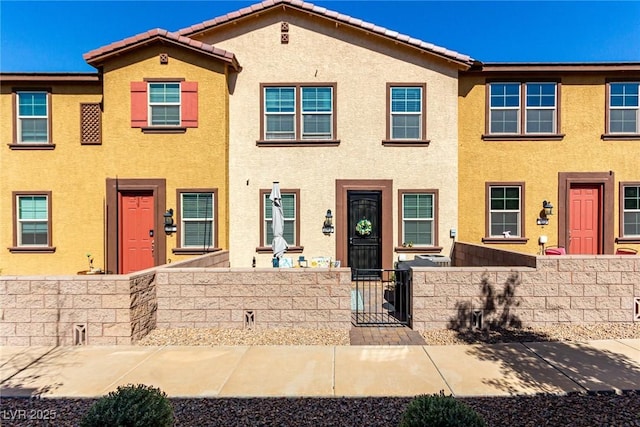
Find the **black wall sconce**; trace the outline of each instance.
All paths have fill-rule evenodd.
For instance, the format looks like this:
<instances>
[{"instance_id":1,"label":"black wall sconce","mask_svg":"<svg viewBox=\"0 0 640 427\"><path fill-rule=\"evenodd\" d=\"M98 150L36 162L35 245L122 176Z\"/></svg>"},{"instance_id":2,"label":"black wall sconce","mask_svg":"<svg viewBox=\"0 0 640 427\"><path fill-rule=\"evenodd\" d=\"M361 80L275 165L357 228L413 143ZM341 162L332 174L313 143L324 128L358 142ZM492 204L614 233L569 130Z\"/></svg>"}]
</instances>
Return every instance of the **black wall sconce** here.
<instances>
[{"instance_id":1,"label":"black wall sconce","mask_svg":"<svg viewBox=\"0 0 640 427\"><path fill-rule=\"evenodd\" d=\"M332 213L330 209L326 212L325 218L322 229L323 234L327 235L327 236L333 233L334 231L334 227L332 221Z\"/></svg>"},{"instance_id":2,"label":"black wall sconce","mask_svg":"<svg viewBox=\"0 0 640 427\"><path fill-rule=\"evenodd\" d=\"M173 213L174 213L173 209L168 209L164 214L164 230L167 235L171 235L173 233L177 231L177 227L174 223L173 217Z\"/></svg>"},{"instance_id":3,"label":"black wall sconce","mask_svg":"<svg viewBox=\"0 0 640 427\"><path fill-rule=\"evenodd\" d=\"M549 223L549 216L553 215L553 206L549 201L545 200L544 200L542 206L543 204L543 208L540 212L540 216L537 220L537 225L548 225Z\"/></svg>"}]
</instances>

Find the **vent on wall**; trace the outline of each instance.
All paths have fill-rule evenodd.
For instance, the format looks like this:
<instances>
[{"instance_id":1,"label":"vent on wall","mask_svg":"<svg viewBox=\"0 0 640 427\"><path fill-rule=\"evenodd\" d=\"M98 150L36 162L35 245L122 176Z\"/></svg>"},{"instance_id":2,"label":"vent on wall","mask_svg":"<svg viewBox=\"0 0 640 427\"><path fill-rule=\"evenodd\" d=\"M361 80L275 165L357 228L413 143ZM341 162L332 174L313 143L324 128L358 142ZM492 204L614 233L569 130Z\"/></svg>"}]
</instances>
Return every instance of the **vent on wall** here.
<instances>
[{"instance_id":1,"label":"vent on wall","mask_svg":"<svg viewBox=\"0 0 640 427\"><path fill-rule=\"evenodd\" d=\"M253 310L246 310L244 314L244 328L247 329L254 329L255 325L255 314Z\"/></svg>"},{"instance_id":2,"label":"vent on wall","mask_svg":"<svg viewBox=\"0 0 640 427\"><path fill-rule=\"evenodd\" d=\"M85 324L75 324L73 328L73 345L87 345L87 325Z\"/></svg>"},{"instance_id":3,"label":"vent on wall","mask_svg":"<svg viewBox=\"0 0 640 427\"><path fill-rule=\"evenodd\" d=\"M483 328L483 311L481 310L474 310L471 314L471 323L472 329L474 329L479 330Z\"/></svg>"},{"instance_id":4,"label":"vent on wall","mask_svg":"<svg viewBox=\"0 0 640 427\"><path fill-rule=\"evenodd\" d=\"M101 144L101 105L98 103L83 103L80 105L81 113L81 144Z\"/></svg>"}]
</instances>

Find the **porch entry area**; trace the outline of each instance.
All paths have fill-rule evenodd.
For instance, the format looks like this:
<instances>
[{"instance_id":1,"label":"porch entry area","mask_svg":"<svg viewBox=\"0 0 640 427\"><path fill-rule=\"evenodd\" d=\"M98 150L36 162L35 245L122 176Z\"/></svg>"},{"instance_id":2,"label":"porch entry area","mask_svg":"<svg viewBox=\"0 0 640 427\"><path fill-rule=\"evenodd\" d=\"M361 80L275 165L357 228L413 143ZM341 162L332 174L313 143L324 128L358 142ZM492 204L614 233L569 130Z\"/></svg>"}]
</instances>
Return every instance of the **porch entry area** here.
<instances>
[{"instance_id":1,"label":"porch entry area","mask_svg":"<svg viewBox=\"0 0 640 427\"><path fill-rule=\"evenodd\" d=\"M351 298L352 318L354 325L359 326L365 325L374 326L406 326L411 327L411 303L412 271L408 269L383 270L377 269L352 269L352 275L354 279L352 286Z\"/></svg>"},{"instance_id":2,"label":"porch entry area","mask_svg":"<svg viewBox=\"0 0 640 427\"><path fill-rule=\"evenodd\" d=\"M163 216L166 204L166 191L164 179L144 179L108 178L106 184L106 202L105 211L106 225L105 230L106 236L107 270L122 274L126 274L166 263L166 237L163 230Z\"/></svg>"},{"instance_id":3,"label":"porch entry area","mask_svg":"<svg viewBox=\"0 0 640 427\"><path fill-rule=\"evenodd\" d=\"M608 254L613 254L614 248L614 174L612 170L608 172L582 173L559 173L558 227L558 245L567 248L567 254L583 254L587 255Z\"/></svg>"}]
</instances>

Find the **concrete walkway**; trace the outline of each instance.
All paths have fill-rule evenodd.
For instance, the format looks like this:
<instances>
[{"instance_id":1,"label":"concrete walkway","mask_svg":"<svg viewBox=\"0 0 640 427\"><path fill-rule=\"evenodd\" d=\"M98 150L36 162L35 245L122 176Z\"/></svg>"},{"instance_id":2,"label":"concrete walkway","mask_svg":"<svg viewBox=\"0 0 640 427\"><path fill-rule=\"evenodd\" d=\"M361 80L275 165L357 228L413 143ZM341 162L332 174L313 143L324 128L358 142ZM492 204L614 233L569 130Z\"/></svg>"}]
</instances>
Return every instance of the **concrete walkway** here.
<instances>
[{"instance_id":1,"label":"concrete walkway","mask_svg":"<svg viewBox=\"0 0 640 427\"><path fill-rule=\"evenodd\" d=\"M550 342L447 346L289 346L153 347L131 346L43 347L5 347L0 349L0 392L2 396L83 397L101 396L121 385L142 383L160 388L172 397L274 397L411 396L440 392L457 396L497 396L545 393L561 394L576 392L619 392L640 389L640 339L583 342Z\"/></svg>"}]
</instances>

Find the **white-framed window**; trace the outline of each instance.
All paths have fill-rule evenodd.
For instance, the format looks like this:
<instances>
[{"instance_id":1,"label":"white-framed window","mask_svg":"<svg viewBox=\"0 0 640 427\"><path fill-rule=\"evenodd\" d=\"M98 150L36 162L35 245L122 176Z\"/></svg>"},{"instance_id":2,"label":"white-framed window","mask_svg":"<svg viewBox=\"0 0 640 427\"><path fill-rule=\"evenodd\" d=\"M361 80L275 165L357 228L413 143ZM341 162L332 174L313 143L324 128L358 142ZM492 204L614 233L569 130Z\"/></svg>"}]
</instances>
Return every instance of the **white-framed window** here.
<instances>
[{"instance_id":1,"label":"white-framed window","mask_svg":"<svg viewBox=\"0 0 640 427\"><path fill-rule=\"evenodd\" d=\"M302 139L332 139L333 119L333 87L302 87Z\"/></svg>"},{"instance_id":2,"label":"white-framed window","mask_svg":"<svg viewBox=\"0 0 640 427\"><path fill-rule=\"evenodd\" d=\"M490 185L489 190L489 237L522 237L522 232L521 216L522 210L522 187L517 185Z\"/></svg>"},{"instance_id":3,"label":"white-framed window","mask_svg":"<svg viewBox=\"0 0 640 427\"><path fill-rule=\"evenodd\" d=\"M542 134L556 134L558 118L558 84L554 82L495 82L489 84L489 134L525 134L529 135ZM524 95L524 102L521 100Z\"/></svg>"},{"instance_id":4,"label":"white-framed window","mask_svg":"<svg viewBox=\"0 0 640 427\"><path fill-rule=\"evenodd\" d=\"M50 246L51 225L50 222L50 194L15 194L16 217L17 221L16 227L17 243L17 247L46 247Z\"/></svg>"},{"instance_id":5,"label":"white-framed window","mask_svg":"<svg viewBox=\"0 0 640 427\"><path fill-rule=\"evenodd\" d=\"M181 91L179 82L150 82L148 84L149 104L149 121L151 126L179 126L181 123Z\"/></svg>"},{"instance_id":6,"label":"white-framed window","mask_svg":"<svg viewBox=\"0 0 640 427\"><path fill-rule=\"evenodd\" d=\"M423 130L423 118L424 90L422 86L390 86L390 132L390 138L394 140L417 140L424 139Z\"/></svg>"},{"instance_id":7,"label":"white-framed window","mask_svg":"<svg viewBox=\"0 0 640 427\"><path fill-rule=\"evenodd\" d=\"M609 84L609 133L637 134L640 133L640 112L639 93L640 83L636 82L613 82Z\"/></svg>"},{"instance_id":8,"label":"white-framed window","mask_svg":"<svg viewBox=\"0 0 640 427\"><path fill-rule=\"evenodd\" d=\"M284 86L268 85L262 85L263 136L265 140L333 140L335 136L335 85L313 85L301 84Z\"/></svg>"},{"instance_id":9,"label":"white-framed window","mask_svg":"<svg viewBox=\"0 0 640 427\"><path fill-rule=\"evenodd\" d=\"M296 112L295 91L295 87L264 87L265 139L288 140L295 139L296 135L295 116Z\"/></svg>"},{"instance_id":10,"label":"white-framed window","mask_svg":"<svg viewBox=\"0 0 640 427\"><path fill-rule=\"evenodd\" d=\"M289 246L298 246L298 240L297 219L299 214L298 193L293 191L281 190L282 203L284 222L284 226L283 237L287 242ZM271 246L273 239L272 221L273 221L272 209L273 209L271 200L269 199L270 191L262 190L262 203L263 207L262 218L262 227L263 233L261 246Z\"/></svg>"},{"instance_id":11,"label":"white-framed window","mask_svg":"<svg viewBox=\"0 0 640 427\"><path fill-rule=\"evenodd\" d=\"M182 192L180 195L180 235L182 248L202 248L206 250L215 246L215 200L214 193L210 192Z\"/></svg>"},{"instance_id":12,"label":"white-framed window","mask_svg":"<svg viewBox=\"0 0 640 427\"><path fill-rule=\"evenodd\" d=\"M17 99L17 143L33 144L46 143L50 143L49 130L49 94L45 91L19 91L16 93Z\"/></svg>"},{"instance_id":13,"label":"white-framed window","mask_svg":"<svg viewBox=\"0 0 640 427\"><path fill-rule=\"evenodd\" d=\"M402 245L419 246L435 246L435 193L401 192L402 212Z\"/></svg>"},{"instance_id":14,"label":"white-framed window","mask_svg":"<svg viewBox=\"0 0 640 427\"><path fill-rule=\"evenodd\" d=\"M623 237L636 237L640 238L640 185L623 185L623 204L622 208L623 222L623 229L622 233Z\"/></svg>"}]
</instances>

